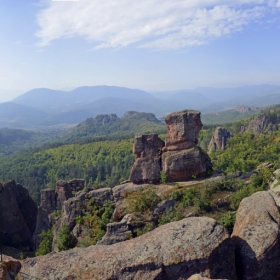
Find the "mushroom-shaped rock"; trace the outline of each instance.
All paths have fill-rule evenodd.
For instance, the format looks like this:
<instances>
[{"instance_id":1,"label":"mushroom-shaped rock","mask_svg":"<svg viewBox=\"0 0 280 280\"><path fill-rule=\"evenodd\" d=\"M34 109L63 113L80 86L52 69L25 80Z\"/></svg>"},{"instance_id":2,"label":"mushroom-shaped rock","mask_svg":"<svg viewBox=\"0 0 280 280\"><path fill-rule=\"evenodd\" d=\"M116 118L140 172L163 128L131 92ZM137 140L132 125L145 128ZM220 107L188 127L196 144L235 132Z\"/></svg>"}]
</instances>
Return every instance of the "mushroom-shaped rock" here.
<instances>
[{"instance_id":1,"label":"mushroom-shaped rock","mask_svg":"<svg viewBox=\"0 0 280 280\"><path fill-rule=\"evenodd\" d=\"M160 179L160 173L161 167L160 158L161 150L164 146L164 142L159 138L157 134L151 134L149 135L144 135L135 138L135 142L133 148L133 153L136 154L136 159L131 171L130 180L134 183L157 183Z\"/></svg>"}]
</instances>

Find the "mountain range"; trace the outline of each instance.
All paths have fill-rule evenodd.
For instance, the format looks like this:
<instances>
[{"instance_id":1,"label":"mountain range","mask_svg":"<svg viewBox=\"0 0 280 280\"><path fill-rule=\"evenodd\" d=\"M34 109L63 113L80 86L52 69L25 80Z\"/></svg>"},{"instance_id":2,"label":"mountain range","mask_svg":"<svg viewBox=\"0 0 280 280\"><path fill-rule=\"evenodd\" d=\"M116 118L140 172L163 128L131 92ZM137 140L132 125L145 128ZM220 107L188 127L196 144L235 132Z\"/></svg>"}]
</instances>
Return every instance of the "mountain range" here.
<instances>
[{"instance_id":1,"label":"mountain range","mask_svg":"<svg viewBox=\"0 0 280 280\"><path fill-rule=\"evenodd\" d=\"M150 93L142 90L111 86L90 86L79 87L70 91L55 90L44 88L30 90L8 102L0 103L0 127L23 128L45 128L78 124L88 118L93 118L100 114L109 114L114 113L121 117L128 111L149 112L153 113L159 118L173 111L187 109L195 109L200 110L203 114L235 108L238 104L262 106L275 104L280 102L280 86L266 85L258 85L233 88L198 88L191 90L185 90L158 92Z\"/></svg>"}]
</instances>

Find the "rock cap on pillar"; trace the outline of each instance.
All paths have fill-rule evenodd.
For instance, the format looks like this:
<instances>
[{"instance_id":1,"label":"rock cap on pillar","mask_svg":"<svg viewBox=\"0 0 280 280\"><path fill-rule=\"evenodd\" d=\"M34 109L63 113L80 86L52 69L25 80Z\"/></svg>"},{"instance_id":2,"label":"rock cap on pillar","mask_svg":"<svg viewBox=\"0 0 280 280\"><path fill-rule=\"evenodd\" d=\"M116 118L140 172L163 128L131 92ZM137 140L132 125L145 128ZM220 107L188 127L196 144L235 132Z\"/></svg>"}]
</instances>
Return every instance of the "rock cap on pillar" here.
<instances>
[{"instance_id":1,"label":"rock cap on pillar","mask_svg":"<svg viewBox=\"0 0 280 280\"><path fill-rule=\"evenodd\" d=\"M163 151L174 151L188 149L195 147L198 142L198 136L201 129L202 129L201 114L198 110L184 110L182 111L177 111L170 114L165 117L165 121L168 129L167 135L165 143L165 147Z\"/></svg>"}]
</instances>

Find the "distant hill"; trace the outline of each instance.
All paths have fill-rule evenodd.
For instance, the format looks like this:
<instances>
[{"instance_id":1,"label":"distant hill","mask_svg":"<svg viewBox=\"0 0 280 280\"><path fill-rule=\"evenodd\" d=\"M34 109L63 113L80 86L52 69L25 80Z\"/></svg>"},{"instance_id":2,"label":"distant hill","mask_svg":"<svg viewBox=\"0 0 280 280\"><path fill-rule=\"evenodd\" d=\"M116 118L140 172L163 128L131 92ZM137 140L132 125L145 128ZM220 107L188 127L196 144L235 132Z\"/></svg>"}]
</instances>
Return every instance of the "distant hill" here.
<instances>
[{"instance_id":1,"label":"distant hill","mask_svg":"<svg viewBox=\"0 0 280 280\"><path fill-rule=\"evenodd\" d=\"M18 104L11 102L0 103L0 127L21 128L25 127L26 128L30 127L29 128L33 127L36 123L48 117L48 114L35 108L29 106Z\"/></svg>"},{"instance_id":2,"label":"distant hill","mask_svg":"<svg viewBox=\"0 0 280 280\"><path fill-rule=\"evenodd\" d=\"M250 86L234 88L197 88L193 90L181 90L153 93L153 94L140 90L121 87L109 86L89 86L80 87L70 91L54 90L44 88L31 90L14 99L10 102L0 104L0 127L45 129L48 128L73 126L88 118L93 118L100 114L109 114L114 113L120 116L124 114L128 111L133 111L150 112L162 119L168 114L177 110L192 109L200 110L203 114L228 110L234 108L239 104L250 106L254 105L259 106L276 104L280 102L280 87L269 85L259 85L255 86ZM244 116L233 116L225 121L237 119ZM229 114L233 115L233 111Z\"/></svg>"},{"instance_id":3,"label":"distant hill","mask_svg":"<svg viewBox=\"0 0 280 280\"><path fill-rule=\"evenodd\" d=\"M98 139L128 138L137 135L152 133L166 133L166 126L157 119L154 114L150 113L141 113L134 111L128 111L122 118L118 118L116 114L112 114L108 115L105 114L99 115L94 118L89 118L75 127L69 130L63 134L60 138L61 141L66 142L74 142L78 140L78 138L80 142L83 138Z\"/></svg>"},{"instance_id":4,"label":"distant hill","mask_svg":"<svg viewBox=\"0 0 280 280\"><path fill-rule=\"evenodd\" d=\"M36 146L40 146L44 143L53 139L54 138L56 133L48 131L48 133L30 131L19 129L2 128L1 130L0 128L0 157L4 157L5 156L10 155L21 150Z\"/></svg>"}]
</instances>

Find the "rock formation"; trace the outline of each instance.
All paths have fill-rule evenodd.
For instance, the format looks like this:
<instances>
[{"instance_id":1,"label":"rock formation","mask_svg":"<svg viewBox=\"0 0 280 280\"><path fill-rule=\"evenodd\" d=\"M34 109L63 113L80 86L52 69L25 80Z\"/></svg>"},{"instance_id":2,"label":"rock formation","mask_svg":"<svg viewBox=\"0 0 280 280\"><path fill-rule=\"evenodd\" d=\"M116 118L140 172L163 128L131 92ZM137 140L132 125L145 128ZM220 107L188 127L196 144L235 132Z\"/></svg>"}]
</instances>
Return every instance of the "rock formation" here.
<instances>
[{"instance_id":1,"label":"rock formation","mask_svg":"<svg viewBox=\"0 0 280 280\"><path fill-rule=\"evenodd\" d=\"M240 112L241 113L246 113L251 111L255 111L259 109L258 107L254 106L254 105L250 107L245 105L239 105L236 107L236 111Z\"/></svg>"},{"instance_id":2,"label":"rock formation","mask_svg":"<svg viewBox=\"0 0 280 280\"><path fill-rule=\"evenodd\" d=\"M13 261L12 260L2 263L0 263L0 279L5 280L13 280L17 279L16 277L21 268L21 266L20 262L16 261Z\"/></svg>"},{"instance_id":3,"label":"rock formation","mask_svg":"<svg viewBox=\"0 0 280 280\"><path fill-rule=\"evenodd\" d=\"M280 275L280 234L279 229L280 223L279 210L272 195L268 192L258 192L249 197L242 200L238 209L232 237L236 247L236 266L238 279L250 280L275 279L279 279Z\"/></svg>"},{"instance_id":4,"label":"rock formation","mask_svg":"<svg viewBox=\"0 0 280 280\"><path fill-rule=\"evenodd\" d=\"M57 221L58 217L51 215L55 210L61 211L62 209L63 203L73 196L71 186L83 183L77 183L77 180L72 181L68 182L60 180L56 184L56 190L51 189L47 189L41 190L41 202L38 211L36 227L33 237L36 246L37 248L42 240L39 235L43 230L47 231L52 228Z\"/></svg>"},{"instance_id":5,"label":"rock formation","mask_svg":"<svg viewBox=\"0 0 280 280\"><path fill-rule=\"evenodd\" d=\"M160 179L160 172L162 169L170 182L187 180L195 176L195 177L205 175L208 171L212 171L212 165L209 157L200 147L196 146L199 132L202 127L199 111L185 110L167 115L165 119L168 130L165 145L163 141L158 138L157 134L145 135L136 138L133 151L136 155L136 159L131 172L130 179L133 183L157 183Z\"/></svg>"},{"instance_id":6,"label":"rock formation","mask_svg":"<svg viewBox=\"0 0 280 280\"><path fill-rule=\"evenodd\" d=\"M17 184L13 181L10 181L4 184L0 184L0 233L3 237L2 238L3 241L7 246L20 247L24 248L24 250L33 250L33 244L31 236L31 231L34 230L34 216L37 212L37 207L34 208L35 203L29 195L27 189L23 188L21 185ZM34 213L31 212L33 209Z\"/></svg>"},{"instance_id":7,"label":"rock formation","mask_svg":"<svg viewBox=\"0 0 280 280\"><path fill-rule=\"evenodd\" d=\"M44 279L52 280L57 279L63 280L70 279L137 279L141 280L148 279L187 279L193 275L198 273L205 277L219 279L228 279L232 280L236 279L234 257L234 246L225 228L220 225L214 220L210 218L188 218L183 220L167 224L135 239L108 246L100 245L66 251L24 260L22 272Z\"/></svg>"},{"instance_id":8,"label":"rock formation","mask_svg":"<svg viewBox=\"0 0 280 280\"><path fill-rule=\"evenodd\" d=\"M99 115L98 115L94 118L89 118L85 121L79 124L78 127L92 125L104 125L110 122L113 122L119 119L116 114L101 114Z\"/></svg>"},{"instance_id":9,"label":"rock formation","mask_svg":"<svg viewBox=\"0 0 280 280\"><path fill-rule=\"evenodd\" d=\"M154 183L159 182L160 178L160 174L161 166L160 158L161 150L164 146L164 142L159 138L157 134L152 134L150 135L143 135L139 137L135 138L135 142L133 148L133 153L136 154L136 159L131 171L130 180L134 183Z\"/></svg>"},{"instance_id":10,"label":"rock formation","mask_svg":"<svg viewBox=\"0 0 280 280\"><path fill-rule=\"evenodd\" d=\"M195 177L205 175L208 171L212 171L212 164L209 157L200 147L196 146L199 132L202 128L202 124L200 118L200 111L185 110L183 111L177 112L167 115L165 119L168 129L165 146L162 155L162 165L164 173L167 175L169 181L173 182L186 180Z\"/></svg>"},{"instance_id":11,"label":"rock formation","mask_svg":"<svg viewBox=\"0 0 280 280\"><path fill-rule=\"evenodd\" d=\"M23 216L23 217L27 224L30 230L31 235L32 235L36 227L37 213L38 209L36 204L30 196L28 190L21 185L16 183L16 182L12 180L5 183L6 187L10 188L13 192L15 196L18 206Z\"/></svg>"},{"instance_id":12,"label":"rock formation","mask_svg":"<svg viewBox=\"0 0 280 280\"><path fill-rule=\"evenodd\" d=\"M227 141L231 136L230 132L225 128L219 127L217 127L212 137L209 145L208 150L213 151L218 150L216 149L225 150Z\"/></svg>"},{"instance_id":13,"label":"rock formation","mask_svg":"<svg viewBox=\"0 0 280 280\"><path fill-rule=\"evenodd\" d=\"M189 149L194 147L198 142L198 135L202 127L201 119L199 111L187 110L183 110L185 111L175 112L170 114L165 117L165 120L168 130L166 138L164 152L171 151L179 151Z\"/></svg>"},{"instance_id":14,"label":"rock formation","mask_svg":"<svg viewBox=\"0 0 280 280\"><path fill-rule=\"evenodd\" d=\"M278 115L272 117L265 114L261 114L255 117L250 121L246 130L251 132L256 135L257 134L261 133L267 130L268 131L276 131L280 122L280 116Z\"/></svg>"}]
</instances>

